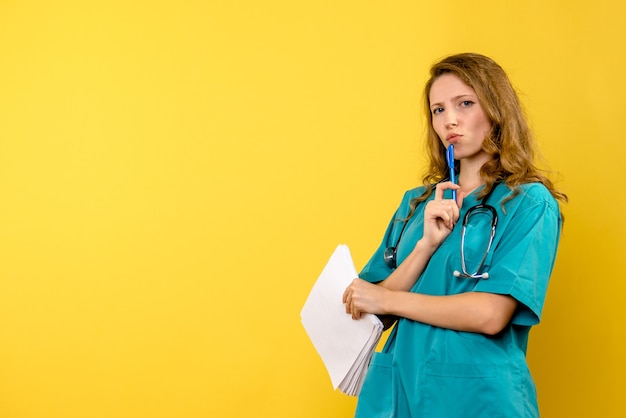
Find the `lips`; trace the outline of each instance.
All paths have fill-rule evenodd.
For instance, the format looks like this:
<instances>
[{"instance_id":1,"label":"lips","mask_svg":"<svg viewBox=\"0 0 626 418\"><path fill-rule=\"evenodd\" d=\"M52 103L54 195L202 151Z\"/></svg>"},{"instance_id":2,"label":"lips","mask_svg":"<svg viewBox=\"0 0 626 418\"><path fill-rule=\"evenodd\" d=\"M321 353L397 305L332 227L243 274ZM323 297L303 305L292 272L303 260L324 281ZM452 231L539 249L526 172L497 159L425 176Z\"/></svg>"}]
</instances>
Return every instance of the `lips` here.
<instances>
[{"instance_id":1,"label":"lips","mask_svg":"<svg viewBox=\"0 0 626 418\"><path fill-rule=\"evenodd\" d=\"M454 143L458 141L458 139L462 136L459 134L451 133L446 136L446 141L448 141L450 143Z\"/></svg>"}]
</instances>

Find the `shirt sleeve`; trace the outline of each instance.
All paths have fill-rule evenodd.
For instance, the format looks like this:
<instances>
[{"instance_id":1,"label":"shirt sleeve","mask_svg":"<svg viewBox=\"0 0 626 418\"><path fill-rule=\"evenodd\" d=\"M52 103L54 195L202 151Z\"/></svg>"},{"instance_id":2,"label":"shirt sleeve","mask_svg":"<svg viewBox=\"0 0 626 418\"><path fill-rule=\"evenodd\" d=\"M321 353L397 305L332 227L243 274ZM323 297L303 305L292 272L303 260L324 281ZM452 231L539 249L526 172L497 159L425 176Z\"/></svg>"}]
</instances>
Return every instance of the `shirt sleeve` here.
<instances>
[{"instance_id":1,"label":"shirt sleeve","mask_svg":"<svg viewBox=\"0 0 626 418\"><path fill-rule=\"evenodd\" d=\"M387 227L381 243L368 262L359 274L360 278L372 283L378 283L386 279L394 270L387 265L384 260L384 253L387 247L396 245L400 236L400 232L404 224L403 220L407 217L410 209L410 200L415 197L417 189L406 191L398 208L391 219Z\"/></svg>"},{"instance_id":2,"label":"shirt sleeve","mask_svg":"<svg viewBox=\"0 0 626 418\"><path fill-rule=\"evenodd\" d=\"M539 197L535 191L531 196L518 197L524 200L524 204L517 207L504 227L502 238L494 250L493 257L489 271L490 279L478 281L475 291L510 295L520 303L512 319L512 324L530 326L539 323L550 277L554 266L560 235L562 222L558 205L547 190Z\"/></svg>"},{"instance_id":3,"label":"shirt sleeve","mask_svg":"<svg viewBox=\"0 0 626 418\"><path fill-rule=\"evenodd\" d=\"M394 270L387 265L384 260L384 255L385 249L390 245L394 245L387 243L392 242L390 238L393 231L396 217L398 212L396 211L387 228L382 241L379 246L360 273L359 276L362 279L372 283L378 283L386 279Z\"/></svg>"}]
</instances>

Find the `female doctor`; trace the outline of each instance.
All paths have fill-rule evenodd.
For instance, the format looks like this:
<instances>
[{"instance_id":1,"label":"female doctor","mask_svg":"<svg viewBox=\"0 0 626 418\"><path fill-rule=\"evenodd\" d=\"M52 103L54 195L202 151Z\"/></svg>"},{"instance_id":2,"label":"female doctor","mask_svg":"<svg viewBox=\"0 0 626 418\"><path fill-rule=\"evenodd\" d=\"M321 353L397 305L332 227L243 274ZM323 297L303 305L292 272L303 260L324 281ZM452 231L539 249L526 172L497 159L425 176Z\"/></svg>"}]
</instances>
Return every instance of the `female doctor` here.
<instances>
[{"instance_id":1,"label":"female doctor","mask_svg":"<svg viewBox=\"0 0 626 418\"><path fill-rule=\"evenodd\" d=\"M429 124L427 144L430 155L430 167L422 186L406 192L388 227L382 243L360 274L345 291L343 299L347 311L355 320L368 313L398 320L382 352L374 354L358 401L356 417L539 417L535 387L525 359L530 328L539 322L549 280L556 256L562 222L558 201L566 202L566 195L558 191L534 164L535 146L517 96L502 68L489 57L468 53L448 57L433 65L424 95ZM445 155L453 144L453 170L448 167Z\"/></svg>"}]
</instances>

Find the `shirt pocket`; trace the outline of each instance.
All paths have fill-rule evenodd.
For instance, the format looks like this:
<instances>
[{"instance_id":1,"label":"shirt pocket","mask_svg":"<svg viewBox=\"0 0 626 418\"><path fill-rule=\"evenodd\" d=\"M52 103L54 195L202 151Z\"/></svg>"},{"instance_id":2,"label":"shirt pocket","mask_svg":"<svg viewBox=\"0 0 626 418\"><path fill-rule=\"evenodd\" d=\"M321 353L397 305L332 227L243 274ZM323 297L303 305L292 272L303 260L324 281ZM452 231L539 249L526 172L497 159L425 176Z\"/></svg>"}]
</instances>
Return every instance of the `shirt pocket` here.
<instances>
[{"instance_id":1,"label":"shirt pocket","mask_svg":"<svg viewBox=\"0 0 626 418\"><path fill-rule=\"evenodd\" d=\"M481 266L487 254L491 233L491 217L483 213L472 214L466 229L462 248L465 264L465 268L468 273L472 274L476 272L480 274L484 272L485 265Z\"/></svg>"},{"instance_id":2,"label":"shirt pocket","mask_svg":"<svg viewBox=\"0 0 626 418\"><path fill-rule=\"evenodd\" d=\"M355 418L382 417L393 417L392 386L392 363L393 355L388 353L374 353L368 369L366 377L359 395Z\"/></svg>"},{"instance_id":3,"label":"shirt pocket","mask_svg":"<svg viewBox=\"0 0 626 418\"><path fill-rule=\"evenodd\" d=\"M423 410L422 415L426 417L470 417L475 418L486 417L491 418L520 416L517 412L505 404L515 394L511 392L512 382L502 377L498 366L492 364L429 362L425 364L421 384L421 391L423 398Z\"/></svg>"}]
</instances>

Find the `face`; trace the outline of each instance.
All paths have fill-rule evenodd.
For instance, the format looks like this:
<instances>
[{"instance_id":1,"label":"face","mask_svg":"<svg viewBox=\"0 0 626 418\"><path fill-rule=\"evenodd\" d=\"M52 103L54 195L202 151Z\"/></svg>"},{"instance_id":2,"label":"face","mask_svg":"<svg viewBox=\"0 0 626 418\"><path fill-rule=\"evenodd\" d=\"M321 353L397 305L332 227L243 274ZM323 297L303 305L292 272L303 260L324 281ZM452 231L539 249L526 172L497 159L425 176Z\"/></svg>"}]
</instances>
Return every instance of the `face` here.
<instances>
[{"instance_id":1,"label":"face","mask_svg":"<svg viewBox=\"0 0 626 418\"><path fill-rule=\"evenodd\" d=\"M453 74L445 74L440 76L433 82L429 94L430 109L432 117L432 126L446 149L450 144L454 144L455 152L455 159L463 161L474 161L482 165L491 157L482 150L482 143L491 128L491 124L481 106L474 90Z\"/></svg>"}]
</instances>

